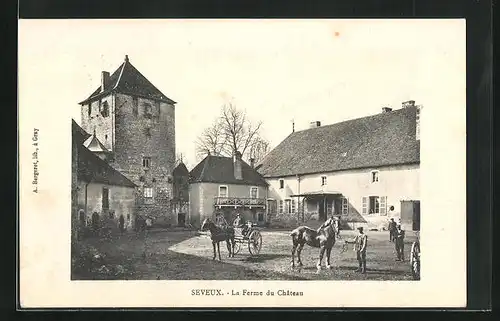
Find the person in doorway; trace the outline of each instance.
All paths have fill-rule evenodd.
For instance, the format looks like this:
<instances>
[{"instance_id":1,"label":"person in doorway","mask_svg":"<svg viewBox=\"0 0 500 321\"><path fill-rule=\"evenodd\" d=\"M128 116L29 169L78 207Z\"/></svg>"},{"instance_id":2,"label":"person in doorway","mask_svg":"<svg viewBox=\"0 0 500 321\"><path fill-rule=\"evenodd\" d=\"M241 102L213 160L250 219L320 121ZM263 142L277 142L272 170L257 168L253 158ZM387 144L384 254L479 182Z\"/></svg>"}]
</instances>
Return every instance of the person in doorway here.
<instances>
[{"instance_id":1,"label":"person in doorway","mask_svg":"<svg viewBox=\"0 0 500 321\"><path fill-rule=\"evenodd\" d=\"M119 228L121 233L123 234L125 229L124 223L125 225L125 220L123 215L120 215L119 222Z\"/></svg>"},{"instance_id":2,"label":"person in doorway","mask_svg":"<svg viewBox=\"0 0 500 321\"><path fill-rule=\"evenodd\" d=\"M402 229L401 224L398 224L396 228L395 235L395 247L397 255L397 257L396 261L404 261L404 245L405 231Z\"/></svg>"},{"instance_id":3,"label":"person in doorway","mask_svg":"<svg viewBox=\"0 0 500 321\"><path fill-rule=\"evenodd\" d=\"M394 218L391 218L389 222L388 228L389 232L389 241L392 242L395 240L395 239L396 223L394 220Z\"/></svg>"},{"instance_id":4,"label":"person in doorway","mask_svg":"<svg viewBox=\"0 0 500 321\"><path fill-rule=\"evenodd\" d=\"M366 262L367 240L367 236L363 231L363 227L358 227L359 234L353 239L355 240L346 240L345 243L349 243L354 244L354 250L356 253L359 266L359 267L356 271L356 272L360 272L364 274L366 273Z\"/></svg>"}]
</instances>

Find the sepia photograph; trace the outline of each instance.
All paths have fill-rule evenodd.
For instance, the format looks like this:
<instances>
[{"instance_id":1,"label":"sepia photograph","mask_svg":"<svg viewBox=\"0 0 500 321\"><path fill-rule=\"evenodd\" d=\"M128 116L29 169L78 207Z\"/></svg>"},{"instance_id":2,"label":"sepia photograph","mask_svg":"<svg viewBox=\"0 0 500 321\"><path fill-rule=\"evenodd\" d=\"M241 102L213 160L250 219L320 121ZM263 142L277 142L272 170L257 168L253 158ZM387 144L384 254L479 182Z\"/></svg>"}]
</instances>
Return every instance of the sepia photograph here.
<instances>
[{"instance_id":1,"label":"sepia photograph","mask_svg":"<svg viewBox=\"0 0 500 321\"><path fill-rule=\"evenodd\" d=\"M347 296L356 301L356 288L376 287L380 295L394 286L393 297L414 290L424 306L433 304L425 298L435 280L454 285L457 297L448 297L450 304L462 305L465 292L465 195L441 188L446 181L462 192L465 179L465 20L67 20L20 21L20 124L26 127L24 181L21 205L21 267L49 252L58 263L42 263L52 279L64 277L64 288L102 286L105 291L141 281L157 281L155 288L164 282L189 281L177 296L199 301L200 297L223 296L241 300L252 296L250 306L263 306L266 295L284 300L311 295L308 286L318 291L332 281L351 289ZM217 286L215 281L252 281L260 286ZM46 250L37 250L22 244L34 244L43 237ZM46 219L22 208L33 208L45 213ZM366 306L385 305L372 296ZM335 301L330 306L346 306L354 303ZM439 248L457 245L444 255ZM416 301L400 298L404 307ZM34 231L47 226L44 237ZM424 266L421 273L421 234ZM280 286L263 285L276 280Z\"/></svg>"}]
</instances>

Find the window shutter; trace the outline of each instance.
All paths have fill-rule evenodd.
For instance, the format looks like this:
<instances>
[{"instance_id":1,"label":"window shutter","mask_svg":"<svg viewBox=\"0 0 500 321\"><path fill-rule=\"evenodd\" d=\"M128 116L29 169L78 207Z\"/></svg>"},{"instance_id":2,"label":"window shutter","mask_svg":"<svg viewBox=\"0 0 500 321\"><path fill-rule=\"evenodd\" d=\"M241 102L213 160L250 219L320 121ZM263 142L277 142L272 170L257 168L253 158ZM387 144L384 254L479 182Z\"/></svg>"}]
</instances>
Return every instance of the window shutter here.
<instances>
[{"instance_id":1,"label":"window shutter","mask_svg":"<svg viewBox=\"0 0 500 321\"><path fill-rule=\"evenodd\" d=\"M362 200L362 213L363 215L367 215L367 197L363 197Z\"/></svg>"},{"instance_id":2,"label":"window shutter","mask_svg":"<svg viewBox=\"0 0 500 321\"><path fill-rule=\"evenodd\" d=\"M349 213L349 207L348 198L344 197L342 199L342 215L348 215Z\"/></svg>"},{"instance_id":3,"label":"window shutter","mask_svg":"<svg viewBox=\"0 0 500 321\"><path fill-rule=\"evenodd\" d=\"M381 196L380 199L380 215L387 215L387 209L386 211L387 204L386 206L387 202L386 199L388 198L385 196Z\"/></svg>"}]
</instances>

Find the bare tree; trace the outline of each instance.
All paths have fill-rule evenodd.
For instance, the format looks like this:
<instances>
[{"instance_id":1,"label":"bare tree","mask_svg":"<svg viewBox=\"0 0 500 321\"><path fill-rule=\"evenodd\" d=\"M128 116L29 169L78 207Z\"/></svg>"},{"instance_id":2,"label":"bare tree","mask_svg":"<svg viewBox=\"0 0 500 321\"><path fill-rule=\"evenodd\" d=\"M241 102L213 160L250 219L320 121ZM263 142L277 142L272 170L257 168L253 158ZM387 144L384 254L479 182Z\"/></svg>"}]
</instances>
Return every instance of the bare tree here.
<instances>
[{"instance_id":1,"label":"bare tree","mask_svg":"<svg viewBox=\"0 0 500 321\"><path fill-rule=\"evenodd\" d=\"M239 151L246 159L254 158L257 162L269 150L269 143L262 137L260 133L262 122L253 123L249 120L245 111L237 109L233 104L230 103L223 106L221 110L221 114L211 126L205 129L199 137L196 143L198 156L203 157L208 154L220 156L232 156L235 151Z\"/></svg>"}]
</instances>

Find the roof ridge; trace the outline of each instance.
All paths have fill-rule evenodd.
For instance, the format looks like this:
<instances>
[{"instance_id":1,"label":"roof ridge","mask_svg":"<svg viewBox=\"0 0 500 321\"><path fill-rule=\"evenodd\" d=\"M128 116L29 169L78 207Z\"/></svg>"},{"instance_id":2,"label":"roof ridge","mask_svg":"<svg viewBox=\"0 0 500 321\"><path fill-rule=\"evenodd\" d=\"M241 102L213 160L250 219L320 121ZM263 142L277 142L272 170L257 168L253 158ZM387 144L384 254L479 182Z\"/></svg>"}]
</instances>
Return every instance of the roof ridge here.
<instances>
[{"instance_id":1,"label":"roof ridge","mask_svg":"<svg viewBox=\"0 0 500 321\"><path fill-rule=\"evenodd\" d=\"M129 64L128 58L126 61L122 63L120 73L117 80L115 85L112 90L115 90L118 86L121 80L121 78L123 74L124 68L125 70L125 66L128 62Z\"/></svg>"},{"instance_id":2,"label":"roof ridge","mask_svg":"<svg viewBox=\"0 0 500 321\"><path fill-rule=\"evenodd\" d=\"M301 130L297 130L293 133L301 132L318 129L330 127L332 126L350 122L357 121L370 118L385 116L392 114L396 114L395 113L404 111L406 109L416 108L416 106L408 106L410 107L406 107L390 111L391 112L382 113L378 113L361 117L348 119L342 121L320 126L319 127L307 128Z\"/></svg>"}]
</instances>

